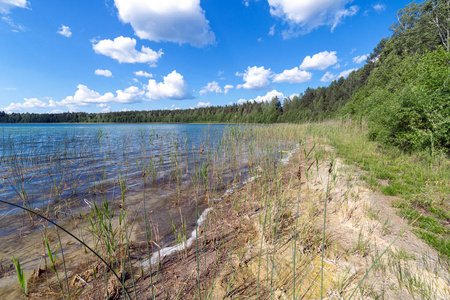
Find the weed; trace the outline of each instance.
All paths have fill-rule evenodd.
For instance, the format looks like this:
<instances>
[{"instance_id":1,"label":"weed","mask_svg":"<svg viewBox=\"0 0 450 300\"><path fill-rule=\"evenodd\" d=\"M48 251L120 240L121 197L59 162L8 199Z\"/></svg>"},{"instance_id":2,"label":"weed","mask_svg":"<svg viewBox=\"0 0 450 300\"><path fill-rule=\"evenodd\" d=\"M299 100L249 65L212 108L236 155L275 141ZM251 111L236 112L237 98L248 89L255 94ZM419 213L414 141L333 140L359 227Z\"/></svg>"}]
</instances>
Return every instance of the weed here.
<instances>
[{"instance_id":1,"label":"weed","mask_svg":"<svg viewBox=\"0 0 450 300\"><path fill-rule=\"evenodd\" d=\"M22 268L21 267L19 259L16 259L13 254L13 260L17 273L17 277L22 288L23 293L26 298L27 296L27 281L24 275L24 272Z\"/></svg>"}]
</instances>

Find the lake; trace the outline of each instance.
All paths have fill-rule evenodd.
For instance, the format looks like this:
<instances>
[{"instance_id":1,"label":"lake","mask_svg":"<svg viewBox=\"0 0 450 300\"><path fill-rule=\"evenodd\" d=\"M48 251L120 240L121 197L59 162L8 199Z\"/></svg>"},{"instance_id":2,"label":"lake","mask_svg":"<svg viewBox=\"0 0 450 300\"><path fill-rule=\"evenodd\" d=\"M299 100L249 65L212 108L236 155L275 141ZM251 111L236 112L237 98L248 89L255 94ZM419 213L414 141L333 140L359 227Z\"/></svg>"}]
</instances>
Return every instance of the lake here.
<instances>
[{"instance_id":1,"label":"lake","mask_svg":"<svg viewBox=\"0 0 450 300\"><path fill-rule=\"evenodd\" d=\"M121 193L120 182L126 183L126 190L137 191L139 186L143 184L143 176L147 178L151 185L163 185L174 181L180 187L191 181L193 172L189 173L195 164L200 165L218 157L211 157L212 153L226 147L224 135L230 134L230 128L239 129L239 126L216 125L128 124L24 124L18 125L6 124L0 126L0 157L1 172L0 199L25 206L30 209L37 209L41 212L53 212L55 217L69 214L68 206L80 208L90 202L97 201L99 196L113 198ZM19 211L0 203L0 220ZM4 235L16 228L2 224L0 228L0 235ZM219 159L230 159L223 156Z\"/></svg>"},{"instance_id":2,"label":"lake","mask_svg":"<svg viewBox=\"0 0 450 300\"><path fill-rule=\"evenodd\" d=\"M115 232L115 227L126 233L131 241L142 246L151 243L153 253L159 255L155 249L167 249L167 253L172 253L171 246L190 237L189 233L195 230L198 218L203 219L213 203L219 201L247 182L256 179L265 163L273 167L285 151L293 148L294 144L281 136L274 138L260 126L238 125L148 124L4 124L0 126L0 200L22 206L58 224L87 243L95 246L97 251L103 251L99 244L105 242L98 234L99 229L95 227L102 223L110 227L110 234ZM21 265L27 271L32 271L42 265L42 239L50 232L53 236L53 247L57 247L52 224L41 217L0 202L0 242L3 248L0 254L0 287L4 286L6 294L13 289L10 261L13 255L21 258ZM63 241L65 254L76 261L66 260L73 270L77 265L75 256L83 247L65 234Z\"/></svg>"}]
</instances>

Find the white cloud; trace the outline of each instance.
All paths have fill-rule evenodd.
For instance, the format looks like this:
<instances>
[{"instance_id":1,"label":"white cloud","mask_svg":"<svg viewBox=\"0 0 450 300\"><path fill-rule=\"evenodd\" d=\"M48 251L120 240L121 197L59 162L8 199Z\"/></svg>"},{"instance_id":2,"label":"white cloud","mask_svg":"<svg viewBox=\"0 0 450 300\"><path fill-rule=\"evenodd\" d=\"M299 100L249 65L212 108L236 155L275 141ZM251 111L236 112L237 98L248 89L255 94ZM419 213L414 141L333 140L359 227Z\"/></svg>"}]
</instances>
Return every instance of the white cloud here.
<instances>
[{"instance_id":1,"label":"white cloud","mask_svg":"<svg viewBox=\"0 0 450 300\"><path fill-rule=\"evenodd\" d=\"M354 71L358 70L356 69L351 69L343 71L336 77L338 78L342 77L346 78L348 75Z\"/></svg>"},{"instance_id":2,"label":"white cloud","mask_svg":"<svg viewBox=\"0 0 450 300\"><path fill-rule=\"evenodd\" d=\"M117 90L116 93L117 95L114 102L119 103L130 103L137 102L139 101L139 97L143 95L145 91L140 90L138 87L134 86L130 86L124 90Z\"/></svg>"},{"instance_id":3,"label":"white cloud","mask_svg":"<svg viewBox=\"0 0 450 300\"><path fill-rule=\"evenodd\" d=\"M335 15L333 23L332 22L331 32L333 32L336 27L340 24L345 17L354 16L358 12L359 8L359 7L355 5L356 6L352 6L348 9L346 9L338 10Z\"/></svg>"},{"instance_id":4,"label":"white cloud","mask_svg":"<svg viewBox=\"0 0 450 300\"><path fill-rule=\"evenodd\" d=\"M228 94L229 90L234 88L233 85L225 85L224 87L224 91L225 95Z\"/></svg>"},{"instance_id":5,"label":"white cloud","mask_svg":"<svg viewBox=\"0 0 450 300\"><path fill-rule=\"evenodd\" d=\"M312 73L305 71L301 70L297 67L294 68L289 70L285 70L280 74L276 74L274 77L273 82L279 82L298 83L303 83L309 81L312 77Z\"/></svg>"},{"instance_id":6,"label":"white cloud","mask_svg":"<svg viewBox=\"0 0 450 300\"><path fill-rule=\"evenodd\" d=\"M24 102L22 103L12 103L8 106L3 108L4 111L9 113L10 112L19 112L30 109L37 108L51 108L56 106L56 102L54 100L50 100L47 102L45 102L37 98L24 98Z\"/></svg>"},{"instance_id":7,"label":"white cloud","mask_svg":"<svg viewBox=\"0 0 450 300\"><path fill-rule=\"evenodd\" d=\"M369 54L365 54L363 55L354 57L353 60L353 62L358 63L356 64L361 64L362 62L366 61L366 60L369 56Z\"/></svg>"},{"instance_id":8,"label":"white cloud","mask_svg":"<svg viewBox=\"0 0 450 300\"><path fill-rule=\"evenodd\" d=\"M96 69L95 71L95 75L103 76L108 77L112 77L112 72L109 70Z\"/></svg>"},{"instance_id":9,"label":"white cloud","mask_svg":"<svg viewBox=\"0 0 450 300\"><path fill-rule=\"evenodd\" d=\"M320 81L325 82L330 82L336 79L336 75L332 74L331 72L327 71L322 77L320 80Z\"/></svg>"},{"instance_id":10,"label":"white cloud","mask_svg":"<svg viewBox=\"0 0 450 300\"><path fill-rule=\"evenodd\" d=\"M307 0L268 0L270 7L270 12L272 16L280 18L287 22L290 26L289 30L285 30L283 33L283 38L288 38L297 36L302 33L307 33L320 26L326 25L331 27L331 32L340 23L341 23L344 17L355 15L358 10L358 6L351 6L348 10L345 6L354 0L319 0L315 1Z\"/></svg>"},{"instance_id":11,"label":"white cloud","mask_svg":"<svg viewBox=\"0 0 450 300\"><path fill-rule=\"evenodd\" d=\"M237 102L238 104L242 104L246 102L255 102L259 103L263 102L267 102L271 101L274 97L279 97L277 98L281 101L285 98L284 94L274 89L263 96L259 96L253 99L247 100L243 99L239 99Z\"/></svg>"},{"instance_id":12,"label":"white cloud","mask_svg":"<svg viewBox=\"0 0 450 300\"><path fill-rule=\"evenodd\" d=\"M57 32L57 33L66 37L70 37L72 34L72 33L69 27L64 25L61 25L61 26Z\"/></svg>"},{"instance_id":13,"label":"white cloud","mask_svg":"<svg viewBox=\"0 0 450 300\"><path fill-rule=\"evenodd\" d=\"M26 28L23 25L14 23L13 19L11 17L7 16L2 16L2 20L4 21L10 26L16 29L11 30L15 32L21 31L25 31Z\"/></svg>"},{"instance_id":14,"label":"white cloud","mask_svg":"<svg viewBox=\"0 0 450 300\"><path fill-rule=\"evenodd\" d=\"M208 107L212 105L211 102L198 102L197 107Z\"/></svg>"},{"instance_id":15,"label":"white cloud","mask_svg":"<svg viewBox=\"0 0 450 300\"><path fill-rule=\"evenodd\" d=\"M157 53L148 47L142 46L141 51L135 50L136 44L136 40L128 37L119 36L112 41L108 39L102 40L97 43L93 43L93 48L96 53L105 55L114 59L121 63L156 63L159 59L164 54L161 49Z\"/></svg>"},{"instance_id":16,"label":"white cloud","mask_svg":"<svg viewBox=\"0 0 450 300\"><path fill-rule=\"evenodd\" d=\"M152 78L153 76L154 75L144 71L137 71L133 73L136 75L134 76L143 77Z\"/></svg>"},{"instance_id":17,"label":"white cloud","mask_svg":"<svg viewBox=\"0 0 450 300\"><path fill-rule=\"evenodd\" d=\"M338 79L341 77L342 77L346 78L349 74L358 69L350 69L348 70L342 71L339 75L335 75L328 71L326 72L320 80L320 81L325 82L330 82L334 80Z\"/></svg>"},{"instance_id":18,"label":"white cloud","mask_svg":"<svg viewBox=\"0 0 450 300\"><path fill-rule=\"evenodd\" d=\"M379 12L384 11L386 9L386 5L382 4L377 4L373 6L374 9Z\"/></svg>"},{"instance_id":19,"label":"white cloud","mask_svg":"<svg viewBox=\"0 0 450 300\"><path fill-rule=\"evenodd\" d=\"M146 95L150 100L155 100L163 98L168 99L179 99L177 100L186 99L192 99L193 97L190 93L187 85L182 75L178 73L174 69L174 71L163 78L163 82L158 83L154 80L150 79L148 85L145 86L147 91Z\"/></svg>"},{"instance_id":20,"label":"white cloud","mask_svg":"<svg viewBox=\"0 0 450 300\"><path fill-rule=\"evenodd\" d=\"M203 89L199 91L199 94L202 95L206 94L208 92L215 92L216 94L223 93L223 92L218 83L219 82L213 81L209 83L203 88Z\"/></svg>"},{"instance_id":21,"label":"white cloud","mask_svg":"<svg viewBox=\"0 0 450 300\"><path fill-rule=\"evenodd\" d=\"M126 23L130 23L139 38L158 42L163 41L168 41L182 44L188 43L196 47L201 47L206 45L215 43L215 34L210 30L209 21L206 19L204 10L200 7L200 0L166 0L162 1L154 0L115 0L115 6L117 7L120 20Z\"/></svg>"},{"instance_id":22,"label":"white cloud","mask_svg":"<svg viewBox=\"0 0 450 300\"><path fill-rule=\"evenodd\" d=\"M97 105L101 104L122 103L133 103L137 102L142 101L141 97L145 92L134 86L129 87L124 90L117 90L116 92L117 96L110 92L108 92L102 95L99 93L89 89L86 85L79 84L75 93L74 96L69 96L58 102L55 103L60 106L67 106L70 111L75 111L80 106Z\"/></svg>"},{"instance_id":23,"label":"white cloud","mask_svg":"<svg viewBox=\"0 0 450 300\"><path fill-rule=\"evenodd\" d=\"M324 70L330 66L336 64L338 60L336 55L336 51L328 52L329 51L324 51L311 56L306 56L300 66L301 69L307 69L307 70L311 69Z\"/></svg>"},{"instance_id":24,"label":"white cloud","mask_svg":"<svg viewBox=\"0 0 450 300\"><path fill-rule=\"evenodd\" d=\"M8 14L12 8L18 7L21 8L29 8L29 2L26 0L0 0L0 13L4 14Z\"/></svg>"},{"instance_id":25,"label":"white cloud","mask_svg":"<svg viewBox=\"0 0 450 300\"><path fill-rule=\"evenodd\" d=\"M271 26L268 34L269 36L273 36L275 33L275 24L272 26Z\"/></svg>"},{"instance_id":26,"label":"white cloud","mask_svg":"<svg viewBox=\"0 0 450 300\"><path fill-rule=\"evenodd\" d=\"M13 87L0 87L0 90L9 91L13 91L18 89L14 87Z\"/></svg>"},{"instance_id":27,"label":"white cloud","mask_svg":"<svg viewBox=\"0 0 450 300\"><path fill-rule=\"evenodd\" d=\"M270 69L265 69L264 66L260 67L253 66L255 67L248 67L246 72L242 74L243 73L236 73L236 76L242 76L245 83L236 87L238 89L242 88L254 90L260 90L268 88L270 84L269 79L271 77L272 73Z\"/></svg>"}]
</instances>

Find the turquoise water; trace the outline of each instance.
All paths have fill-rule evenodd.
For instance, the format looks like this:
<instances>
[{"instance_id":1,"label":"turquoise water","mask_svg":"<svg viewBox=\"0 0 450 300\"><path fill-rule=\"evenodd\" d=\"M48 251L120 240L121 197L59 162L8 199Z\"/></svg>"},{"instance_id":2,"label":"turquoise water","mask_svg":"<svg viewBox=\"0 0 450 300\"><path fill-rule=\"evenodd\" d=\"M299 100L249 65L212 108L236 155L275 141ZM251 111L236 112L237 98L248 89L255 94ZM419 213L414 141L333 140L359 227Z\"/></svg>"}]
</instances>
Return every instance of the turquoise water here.
<instances>
[{"instance_id":1,"label":"turquoise water","mask_svg":"<svg viewBox=\"0 0 450 300\"><path fill-rule=\"evenodd\" d=\"M141 124L5 124L0 126L0 199L43 211L48 207L74 205L82 205L87 201L95 201L100 194L109 198L120 195L119 178L126 183L128 188L137 190L145 175L152 182L160 183L174 180L173 174L179 169L188 170L193 163L200 165L207 163L208 155L223 146L223 137L239 127L222 125ZM2 219L19 211L0 203L0 235L6 227L1 225ZM191 176L182 175L181 181L192 181ZM60 209L59 214L68 214L66 210Z\"/></svg>"}]
</instances>

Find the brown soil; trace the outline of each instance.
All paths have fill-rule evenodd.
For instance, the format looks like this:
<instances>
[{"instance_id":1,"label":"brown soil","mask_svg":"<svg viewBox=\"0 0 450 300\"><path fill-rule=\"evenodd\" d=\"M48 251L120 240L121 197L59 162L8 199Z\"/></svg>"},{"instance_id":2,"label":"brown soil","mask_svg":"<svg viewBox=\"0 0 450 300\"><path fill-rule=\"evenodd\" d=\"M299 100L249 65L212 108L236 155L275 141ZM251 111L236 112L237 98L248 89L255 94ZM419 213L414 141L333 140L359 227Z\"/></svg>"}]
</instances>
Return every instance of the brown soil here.
<instances>
[{"instance_id":1,"label":"brown soil","mask_svg":"<svg viewBox=\"0 0 450 300\"><path fill-rule=\"evenodd\" d=\"M276 176L262 177L238 189L232 194L224 197L220 202L204 200L214 209L199 230L198 243L186 250L165 258L151 268L140 265L146 260L146 240L139 238L142 228L135 228L135 241L132 245L132 270L126 267L126 272L118 274L124 279L131 298L136 293L138 299L250 299L292 299L294 292L299 299L320 299L322 294L325 299L347 299L370 268L370 270L354 297L366 299L378 298L391 299L450 299L450 285L449 262L413 234L408 223L398 216L390 204L397 199L371 191L359 179L360 170L353 166L347 166L339 159L334 160L330 175L330 161L324 161L310 168L306 177L304 159L298 151L285 167L280 167ZM104 267L80 249L69 259L81 262L68 276L73 298L88 299L104 299L107 290L111 299L122 297L120 283L109 275L107 280L109 288L105 289ZM42 272L28 281L31 287L30 298L54 299L61 297L54 281L51 288L43 289L49 272ZM20 288L9 275L8 284L0 287L10 289L11 300L20 297ZM323 268L323 285L321 289L323 216L326 197L327 207ZM151 244L152 251L158 250L159 241ZM372 264L380 255L384 255L371 270ZM263 228L263 219L269 214L267 226ZM135 293L131 279L131 270L135 279ZM41 249L28 249L35 252L40 258ZM327 146L326 151L331 156L334 150ZM272 201L271 210L266 209L268 201ZM276 174L271 170L266 174ZM297 204L300 212L297 217Z\"/></svg>"}]
</instances>

